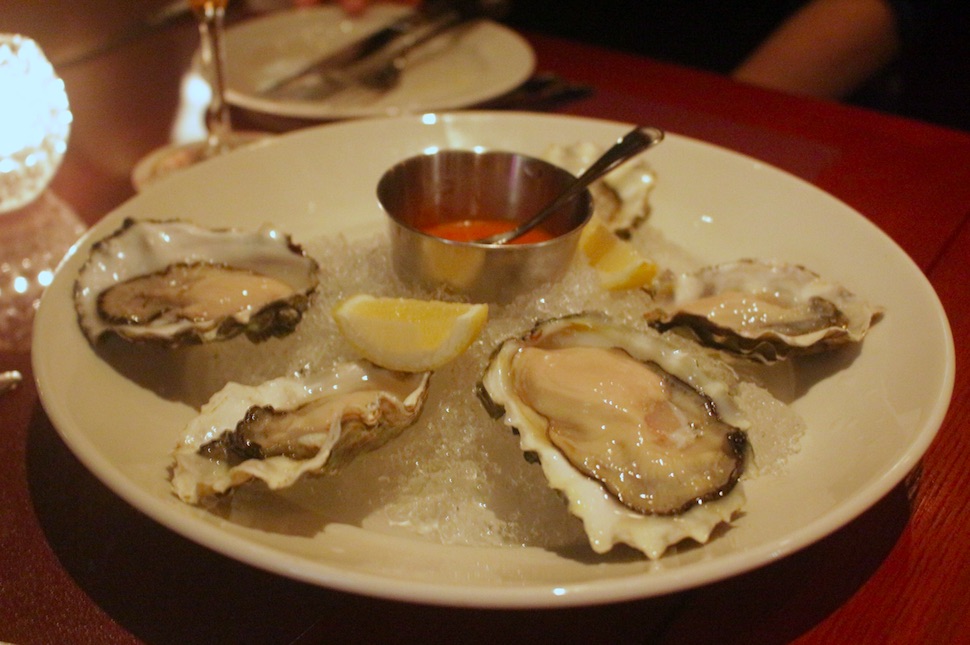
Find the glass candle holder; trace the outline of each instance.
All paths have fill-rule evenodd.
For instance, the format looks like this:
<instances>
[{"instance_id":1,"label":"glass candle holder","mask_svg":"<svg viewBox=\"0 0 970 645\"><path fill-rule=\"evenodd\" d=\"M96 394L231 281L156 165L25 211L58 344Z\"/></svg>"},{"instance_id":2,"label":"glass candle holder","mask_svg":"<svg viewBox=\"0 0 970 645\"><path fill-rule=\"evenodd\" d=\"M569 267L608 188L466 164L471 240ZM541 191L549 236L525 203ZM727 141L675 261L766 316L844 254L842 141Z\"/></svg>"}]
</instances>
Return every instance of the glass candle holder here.
<instances>
[{"instance_id":1,"label":"glass candle holder","mask_svg":"<svg viewBox=\"0 0 970 645\"><path fill-rule=\"evenodd\" d=\"M0 213L16 210L35 200L47 186L60 164L66 149L72 118L64 85L36 42L22 35L0 33Z\"/></svg>"},{"instance_id":2,"label":"glass candle holder","mask_svg":"<svg viewBox=\"0 0 970 645\"><path fill-rule=\"evenodd\" d=\"M46 189L65 153L72 120L64 85L35 41L22 35L0 33L0 351L28 351L30 344L33 315L43 291L53 278L54 270L65 253L84 230L84 226L70 206Z\"/></svg>"}]
</instances>

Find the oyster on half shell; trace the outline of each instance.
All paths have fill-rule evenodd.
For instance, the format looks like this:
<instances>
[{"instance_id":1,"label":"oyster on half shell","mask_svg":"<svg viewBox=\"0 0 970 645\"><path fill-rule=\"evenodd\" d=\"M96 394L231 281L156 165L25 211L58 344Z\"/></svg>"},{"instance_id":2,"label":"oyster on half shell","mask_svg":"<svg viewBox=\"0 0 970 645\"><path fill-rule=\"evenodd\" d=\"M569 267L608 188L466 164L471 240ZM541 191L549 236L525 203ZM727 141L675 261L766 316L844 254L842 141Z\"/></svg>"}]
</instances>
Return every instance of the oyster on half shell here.
<instances>
[{"instance_id":1,"label":"oyster on half shell","mask_svg":"<svg viewBox=\"0 0 970 645\"><path fill-rule=\"evenodd\" d=\"M882 309L869 304L842 286L825 280L815 273L799 265L748 259L706 267L692 273L678 274L666 273L655 280L652 290L659 309L647 315L660 330L676 329L688 332L701 343L761 362L769 363L797 355L815 353L862 340L874 322L882 316Z\"/></svg>"},{"instance_id":2,"label":"oyster on half shell","mask_svg":"<svg viewBox=\"0 0 970 645\"><path fill-rule=\"evenodd\" d=\"M637 158L621 165L590 185L589 189L593 197L594 213L602 219L615 234L624 239L629 239L634 231L646 220L650 212L649 196L656 182L654 170L643 158ZM570 145L552 145L544 152L543 159L579 176L606 150L601 146L587 141Z\"/></svg>"},{"instance_id":3,"label":"oyster on half shell","mask_svg":"<svg viewBox=\"0 0 970 645\"><path fill-rule=\"evenodd\" d=\"M74 302L80 326L92 344L111 333L130 341L150 341L176 346L229 339L243 332L253 343L292 332L300 320L318 283L318 264L286 235L269 227L251 232L227 229L213 230L182 221L137 221L128 218L119 229L94 245L74 284Z\"/></svg>"},{"instance_id":4,"label":"oyster on half shell","mask_svg":"<svg viewBox=\"0 0 970 645\"><path fill-rule=\"evenodd\" d=\"M415 373L392 372L365 362L348 362L336 365L333 369L306 376L280 377L253 387L231 382L214 395L187 426L183 438L173 453L172 488L181 500L194 504L209 496L224 493L256 478L274 490L292 486L302 475L334 473L361 453L376 449L398 436L420 416L427 395L431 372Z\"/></svg>"},{"instance_id":5,"label":"oyster on half shell","mask_svg":"<svg viewBox=\"0 0 970 645\"><path fill-rule=\"evenodd\" d=\"M745 501L739 482L746 460L748 420L734 400L737 378L729 368L681 337L670 339L652 329L623 327L597 316L583 314L539 323L523 337L507 340L494 353L480 383L479 394L488 412L518 432L522 451L537 458L550 486L564 494L570 512L582 519L592 549L601 554L622 541L638 549L651 558L659 558L669 546L689 537L705 543L716 525L730 521Z\"/></svg>"}]
</instances>

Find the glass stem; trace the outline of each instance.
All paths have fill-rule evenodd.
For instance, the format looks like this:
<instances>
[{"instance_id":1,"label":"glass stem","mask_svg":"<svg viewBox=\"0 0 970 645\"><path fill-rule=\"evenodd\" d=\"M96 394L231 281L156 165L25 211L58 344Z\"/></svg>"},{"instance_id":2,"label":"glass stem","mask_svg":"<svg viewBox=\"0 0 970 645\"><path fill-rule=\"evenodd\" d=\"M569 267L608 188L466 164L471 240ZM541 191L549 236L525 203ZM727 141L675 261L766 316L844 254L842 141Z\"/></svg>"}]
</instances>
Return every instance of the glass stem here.
<instances>
[{"instance_id":1,"label":"glass stem","mask_svg":"<svg viewBox=\"0 0 970 645\"><path fill-rule=\"evenodd\" d=\"M208 134L208 153L212 155L220 153L227 148L232 130L229 107L225 99L225 77L224 22L225 10L224 3L207 2L200 14L199 28L201 39L201 54L203 71L210 86L212 94L206 113L206 126Z\"/></svg>"}]
</instances>

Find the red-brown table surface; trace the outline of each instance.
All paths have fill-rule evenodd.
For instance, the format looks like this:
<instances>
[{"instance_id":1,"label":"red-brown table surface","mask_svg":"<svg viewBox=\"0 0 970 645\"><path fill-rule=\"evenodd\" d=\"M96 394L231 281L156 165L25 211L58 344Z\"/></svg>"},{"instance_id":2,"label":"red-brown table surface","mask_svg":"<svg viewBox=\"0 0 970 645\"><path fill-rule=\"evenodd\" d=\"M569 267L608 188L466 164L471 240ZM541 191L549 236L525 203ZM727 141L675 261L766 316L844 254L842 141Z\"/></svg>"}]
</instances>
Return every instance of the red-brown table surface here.
<instances>
[{"instance_id":1,"label":"red-brown table surface","mask_svg":"<svg viewBox=\"0 0 970 645\"><path fill-rule=\"evenodd\" d=\"M530 35L539 68L594 87L592 96L554 108L560 113L651 124L750 154L800 176L855 207L897 241L928 276L948 312L956 343L958 369L953 402L942 428L916 471L871 509L829 537L785 559L722 582L662 597L595 607L532 611L499 611L430 607L354 596L277 577L208 551L146 518L111 493L76 460L58 436L39 403L27 353L0 352L0 368L22 370L26 383L0 401L0 640L16 643L365 642L500 642L947 643L970 641L970 381L962 369L970 355L970 270L970 135L832 103L792 97L737 84L725 78L554 38ZM142 37L114 51L62 69L75 117L69 152L51 188L90 225L132 195L128 175L136 160L166 140L177 102L178 82L197 40L193 26L182 24ZM111 0L73 4L0 1L0 29L34 35L54 60L65 59L121 30L130 18L158 1L131 2L122 15Z\"/></svg>"}]
</instances>

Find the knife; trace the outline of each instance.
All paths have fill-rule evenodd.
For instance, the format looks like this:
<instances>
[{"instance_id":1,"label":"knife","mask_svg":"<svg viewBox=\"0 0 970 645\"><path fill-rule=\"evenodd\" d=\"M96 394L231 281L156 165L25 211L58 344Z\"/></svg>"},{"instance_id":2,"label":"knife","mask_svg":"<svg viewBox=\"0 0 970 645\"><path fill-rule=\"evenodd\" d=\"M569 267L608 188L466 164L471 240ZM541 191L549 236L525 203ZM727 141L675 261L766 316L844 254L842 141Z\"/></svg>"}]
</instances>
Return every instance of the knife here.
<instances>
[{"instance_id":1,"label":"knife","mask_svg":"<svg viewBox=\"0 0 970 645\"><path fill-rule=\"evenodd\" d=\"M475 18L463 16L456 12L448 12L425 27L411 31L395 39L391 43L374 53L348 65L320 72L314 70L289 82L269 95L278 98L319 101L355 87L382 94L396 87L401 75L410 60L411 52L448 31L457 30L463 25L474 22Z\"/></svg>"},{"instance_id":2,"label":"knife","mask_svg":"<svg viewBox=\"0 0 970 645\"><path fill-rule=\"evenodd\" d=\"M400 38L437 22L447 15L453 13L466 17L500 18L506 11L509 0L427 0L416 11L404 15L374 32L324 55L293 72L266 84L256 91L261 95L272 95L311 76L323 76L362 61L392 44Z\"/></svg>"}]
</instances>

